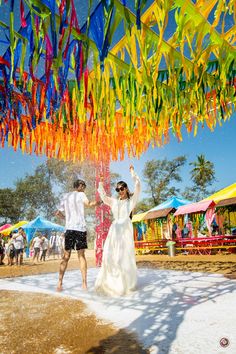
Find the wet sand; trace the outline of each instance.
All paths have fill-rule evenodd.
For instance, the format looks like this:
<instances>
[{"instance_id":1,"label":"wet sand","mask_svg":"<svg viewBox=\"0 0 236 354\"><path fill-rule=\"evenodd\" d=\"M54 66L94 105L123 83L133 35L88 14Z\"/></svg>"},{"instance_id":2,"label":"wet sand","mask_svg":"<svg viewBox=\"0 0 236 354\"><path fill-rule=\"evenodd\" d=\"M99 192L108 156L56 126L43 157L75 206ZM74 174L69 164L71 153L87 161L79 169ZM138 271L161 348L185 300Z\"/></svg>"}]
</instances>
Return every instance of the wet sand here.
<instances>
[{"instance_id":1,"label":"wet sand","mask_svg":"<svg viewBox=\"0 0 236 354\"><path fill-rule=\"evenodd\" d=\"M94 315L88 312L87 308L81 301L42 294L12 291L0 291L0 309L1 319L0 330L1 354L34 354L38 353L43 354L49 354L54 353L59 354L69 353L82 354L92 353L97 354L108 353L141 354L148 353L138 341L134 335L101 321ZM0 278L23 276L40 274L54 272L58 272L60 259L50 259L40 263L33 265L31 260L25 259L23 266L0 266ZM73 253L67 270L78 269L79 266L76 254ZM94 251L87 251L87 257L88 267L95 267Z\"/></svg>"},{"instance_id":2,"label":"wet sand","mask_svg":"<svg viewBox=\"0 0 236 354\"><path fill-rule=\"evenodd\" d=\"M2 291L0 291L1 303L0 302L1 322L0 330L1 350L1 354L7 354L12 353L23 354L76 353L128 353L126 354L147 353L136 340L135 336L127 333L123 330L119 330L98 320L93 314L88 313L84 304L80 301L42 294Z\"/></svg>"},{"instance_id":3,"label":"wet sand","mask_svg":"<svg viewBox=\"0 0 236 354\"><path fill-rule=\"evenodd\" d=\"M17 353L21 354L36 353L113 353L117 354L148 353L137 340L135 336L116 328L97 319L93 314L89 313L86 307L81 301L41 294L12 291L0 291L1 302L0 307L1 316L0 337L2 354ZM163 255L140 255L136 257L138 267L219 273L229 276L234 277L236 273L236 254L225 255L219 253L218 255L204 256L177 255L176 257L170 257ZM31 260L26 259L23 266L0 266L0 278L12 277L47 273L58 272L60 259L50 259L43 263L33 265ZM67 270L79 268L76 254L73 253ZM88 267L95 267L94 251L87 251Z\"/></svg>"}]
</instances>

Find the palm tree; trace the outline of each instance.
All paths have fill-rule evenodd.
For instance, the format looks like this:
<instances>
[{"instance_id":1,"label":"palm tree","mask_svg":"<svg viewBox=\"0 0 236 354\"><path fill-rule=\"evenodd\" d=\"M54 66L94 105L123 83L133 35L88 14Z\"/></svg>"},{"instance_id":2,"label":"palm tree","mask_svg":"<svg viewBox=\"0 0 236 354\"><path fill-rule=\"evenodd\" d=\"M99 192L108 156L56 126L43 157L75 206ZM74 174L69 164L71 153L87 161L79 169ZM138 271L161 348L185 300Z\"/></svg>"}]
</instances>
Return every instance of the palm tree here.
<instances>
[{"instance_id":1,"label":"palm tree","mask_svg":"<svg viewBox=\"0 0 236 354\"><path fill-rule=\"evenodd\" d=\"M205 156L202 154L197 156L197 161L196 161L189 164L195 167L190 171L192 180L196 185L199 190L199 197L203 198L206 196L207 192L207 186L213 185L212 184L215 179L215 173L214 164L208 160L206 160Z\"/></svg>"}]
</instances>

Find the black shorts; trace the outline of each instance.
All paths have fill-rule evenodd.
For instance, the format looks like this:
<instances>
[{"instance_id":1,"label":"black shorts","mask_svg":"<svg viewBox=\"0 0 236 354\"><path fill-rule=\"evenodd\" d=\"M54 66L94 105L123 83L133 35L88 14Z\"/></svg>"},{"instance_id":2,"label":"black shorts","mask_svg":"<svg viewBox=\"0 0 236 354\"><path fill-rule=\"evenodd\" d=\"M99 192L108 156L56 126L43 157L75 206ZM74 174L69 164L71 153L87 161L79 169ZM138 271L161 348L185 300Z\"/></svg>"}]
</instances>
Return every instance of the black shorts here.
<instances>
[{"instance_id":1,"label":"black shorts","mask_svg":"<svg viewBox=\"0 0 236 354\"><path fill-rule=\"evenodd\" d=\"M15 255L17 256L22 254L23 256L24 250L25 249L15 249Z\"/></svg>"},{"instance_id":2,"label":"black shorts","mask_svg":"<svg viewBox=\"0 0 236 354\"><path fill-rule=\"evenodd\" d=\"M70 251L68 250L76 249L78 252L78 250L87 249L87 234L86 230L85 232L73 230L67 230L65 233L65 250Z\"/></svg>"},{"instance_id":3,"label":"black shorts","mask_svg":"<svg viewBox=\"0 0 236 354\"><path fill-rule=\"evenodd\" d=\"M40 247L34 247L34 256L38 255L40 252Z\"/></svg>"}]
</instances>

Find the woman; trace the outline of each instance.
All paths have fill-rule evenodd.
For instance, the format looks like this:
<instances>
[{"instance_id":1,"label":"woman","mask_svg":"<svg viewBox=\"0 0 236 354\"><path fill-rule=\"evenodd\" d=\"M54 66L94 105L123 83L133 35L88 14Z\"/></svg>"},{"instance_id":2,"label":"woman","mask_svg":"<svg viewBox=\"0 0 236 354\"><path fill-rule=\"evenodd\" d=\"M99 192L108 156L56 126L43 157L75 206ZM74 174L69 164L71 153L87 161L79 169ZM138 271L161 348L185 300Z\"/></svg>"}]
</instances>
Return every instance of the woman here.
<instances>
[{"instance_id":1,"label":"woman","mask_svg":"<svg viewBox=\"0 0 236 354\"><path fill-rule=\"evenodd\" d=\"M126 183L122 181L118 182L117 185L116 190L119 195L118 199L107 196L103 187L102 181L99 185L98 191L103 202L111 207L114 219L108 233L104 246L103 252L102 265L95 283L95 288L98 293L115 296L125 295L135 288L137 280L133 234L133 227L130 216L137 202L140 191L140 182L139 177L135 174L133 166L130 166L131 175L135 183L135 189L132 196Z\"/></svg>"}]
</instances>

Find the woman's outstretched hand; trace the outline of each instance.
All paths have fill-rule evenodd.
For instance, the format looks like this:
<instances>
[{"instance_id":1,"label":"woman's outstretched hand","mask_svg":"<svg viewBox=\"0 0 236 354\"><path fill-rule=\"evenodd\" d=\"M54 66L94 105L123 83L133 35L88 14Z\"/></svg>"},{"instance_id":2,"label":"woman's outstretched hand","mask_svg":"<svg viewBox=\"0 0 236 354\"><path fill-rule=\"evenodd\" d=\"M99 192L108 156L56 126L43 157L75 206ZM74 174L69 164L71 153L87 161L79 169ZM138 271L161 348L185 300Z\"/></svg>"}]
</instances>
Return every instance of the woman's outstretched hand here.
<instances>
[{"instance_id":1,"label":"woman's outstretched hand","mask_svg":"<svg viewBox=\"0 0 236 354\"><path fill-rule=\"evenodd\" d=\"M134 171L134 166L132 165L131 164L129 168L131 173L131 171Z\"/></svg>"}]
</instances>

